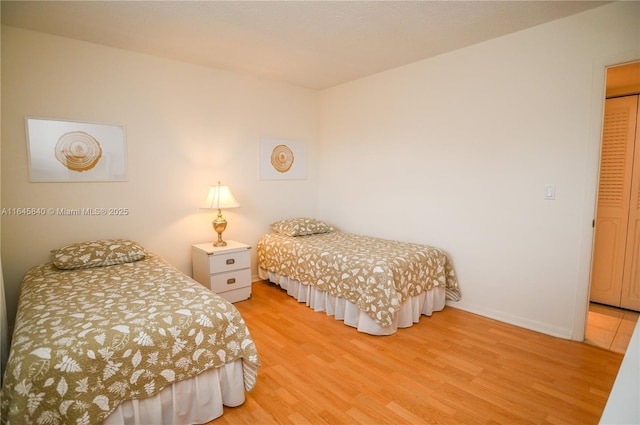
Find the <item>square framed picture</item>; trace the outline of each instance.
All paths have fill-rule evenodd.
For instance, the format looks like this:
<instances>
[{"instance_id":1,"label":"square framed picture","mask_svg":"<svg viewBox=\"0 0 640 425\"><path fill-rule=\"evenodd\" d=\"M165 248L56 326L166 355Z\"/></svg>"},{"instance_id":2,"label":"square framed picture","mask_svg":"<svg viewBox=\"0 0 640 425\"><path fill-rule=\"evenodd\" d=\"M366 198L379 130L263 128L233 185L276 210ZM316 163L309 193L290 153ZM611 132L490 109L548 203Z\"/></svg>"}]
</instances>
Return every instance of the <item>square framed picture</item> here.
<instances>
[{"instance_id":1,"label":"square framed picture","mask_svg":"<svg viewBox=\"0 0 640 425\"><path fill-rule=\"evenodd\" d=\"M260 180L267 180L306 179L306 150L304 142L300 141L268 138L260 138Z\"/></svg>"},{"instance_id":2,"label":"square framed picture","mask_svg":"<svg viewBox=\"0 0 640 425\"><path fill-rule=\"evenodd\" d=\"M84 122L26 117L26 123L30 182L68 182L127 181L127 161L124 126Z\"/></svg>"}]
</instances>

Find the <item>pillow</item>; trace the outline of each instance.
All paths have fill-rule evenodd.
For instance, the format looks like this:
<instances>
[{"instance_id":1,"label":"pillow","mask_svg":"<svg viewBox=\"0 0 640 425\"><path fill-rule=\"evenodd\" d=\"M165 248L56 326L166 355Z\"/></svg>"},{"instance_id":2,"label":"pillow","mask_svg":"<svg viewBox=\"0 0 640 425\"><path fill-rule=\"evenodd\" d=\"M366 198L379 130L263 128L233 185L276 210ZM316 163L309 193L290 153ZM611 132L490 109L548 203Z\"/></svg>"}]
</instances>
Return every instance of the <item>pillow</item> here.
<instances>
[{"instance_id":1,"label":"pillow","mask_svg":"<svg viewBox=\"0 0 640 425\"><path fill-rule=\"evenodd\" d=\"M275 231L290 236L301 236L331 232L335 230L334 228L326 223L316 219L303 217L301 218L295 218L282 220L272 223L271 228Z\"/></svg>"},{"instance_id":2,"label":"pillow","mask_svg":"<svg viewBox=\"0 0 640 425\"><path fill-rule=\"evenodd\" d=\"M110 239L108 240L100 240L81 242L68 245L51 252L54 265L60 269L81 269L113 265L138 261L145 257L145 253L144 249L134 242L126 239Z\"/></svg>"}]
</instances>

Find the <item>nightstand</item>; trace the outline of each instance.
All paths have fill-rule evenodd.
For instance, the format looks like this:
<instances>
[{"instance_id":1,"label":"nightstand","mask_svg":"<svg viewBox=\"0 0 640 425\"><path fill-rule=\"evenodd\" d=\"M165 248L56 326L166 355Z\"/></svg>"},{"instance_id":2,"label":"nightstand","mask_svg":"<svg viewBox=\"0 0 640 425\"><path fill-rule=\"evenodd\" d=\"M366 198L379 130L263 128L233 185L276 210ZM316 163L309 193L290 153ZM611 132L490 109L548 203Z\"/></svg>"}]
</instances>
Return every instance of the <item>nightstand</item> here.
<instances>
[{"instance_id":1,"label":"nightstand","mask_svg":"<svg viewBox=\"0 0 640 425\"><path fill-rule=\"evenodd\" d=\"M225 247L215 247L211 242L192 245L192 256L193 278L206 287L231 302L243 301L251 297L250 246L230 239Z\"/></svg>"}]
</instances>

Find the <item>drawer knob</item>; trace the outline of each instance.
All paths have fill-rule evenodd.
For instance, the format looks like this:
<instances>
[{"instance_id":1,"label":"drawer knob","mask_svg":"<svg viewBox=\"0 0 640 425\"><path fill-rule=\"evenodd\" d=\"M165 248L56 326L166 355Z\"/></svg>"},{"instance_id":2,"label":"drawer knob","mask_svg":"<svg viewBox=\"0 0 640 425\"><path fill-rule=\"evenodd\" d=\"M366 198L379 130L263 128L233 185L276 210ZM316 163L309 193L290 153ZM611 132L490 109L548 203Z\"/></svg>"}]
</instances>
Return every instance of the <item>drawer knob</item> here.
<instances>
[{"instance_id":1,"label":"drawer knob","mask_svg":"<svg viewBox=\"0 0 640 425\"><path fill-rule=\"evenodd\" d=\"M235 259L227 259L226 262L227 265L231 265L235 263Z\"/></svg>"},{"instance_id":2,"label":"drawer knob","mask_svg":"<svg viewBox=\"0 0 640 425\"><path fill-rule=\"evenodd\" d=\"M234 284L236 283L236 279L235 278L231 278L227 280L227 284Z\"/></svg>"}]
</instances>

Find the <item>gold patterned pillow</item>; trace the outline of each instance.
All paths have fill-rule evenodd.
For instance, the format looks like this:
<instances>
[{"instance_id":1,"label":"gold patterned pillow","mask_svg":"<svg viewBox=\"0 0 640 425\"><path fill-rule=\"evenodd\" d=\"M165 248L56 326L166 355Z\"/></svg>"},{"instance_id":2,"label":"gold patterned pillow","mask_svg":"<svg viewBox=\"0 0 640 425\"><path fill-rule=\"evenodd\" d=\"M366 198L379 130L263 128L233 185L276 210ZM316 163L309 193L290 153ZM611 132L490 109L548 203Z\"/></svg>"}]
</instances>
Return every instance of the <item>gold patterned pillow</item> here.
<instances>
[{"instance_id":1,"label":"gold patterned pillow","mask_svg":"<svg viewBox=\"0 0 640 425\"><path fill-rule=\"evenodd\" d=\"M284 219L271 224L271 228L276 232L291 236L302 236L325 233L331 232L335 230L333 227L322 221L312 218L302 217L300 218Z\"/></svg>"},{"instance_id":2,"label":"gold patterned pillow","mask_svg":"<svg viewBox=\"0 0 640 425\"><path fill-rule=\"evenodd\" d=\"M80 269L113 265L137 261L143 259L146 255L144 249L136 243L132 241L124 239L109 239L105 240L100 240L81 242L68 245L51 252L54 265L60 269Z\"/></svg>"}]
</instances>

